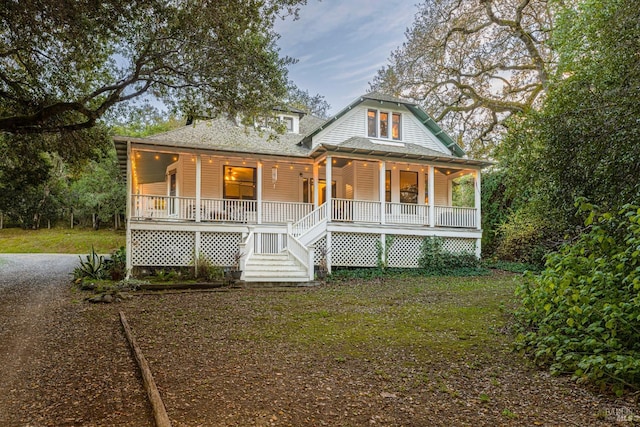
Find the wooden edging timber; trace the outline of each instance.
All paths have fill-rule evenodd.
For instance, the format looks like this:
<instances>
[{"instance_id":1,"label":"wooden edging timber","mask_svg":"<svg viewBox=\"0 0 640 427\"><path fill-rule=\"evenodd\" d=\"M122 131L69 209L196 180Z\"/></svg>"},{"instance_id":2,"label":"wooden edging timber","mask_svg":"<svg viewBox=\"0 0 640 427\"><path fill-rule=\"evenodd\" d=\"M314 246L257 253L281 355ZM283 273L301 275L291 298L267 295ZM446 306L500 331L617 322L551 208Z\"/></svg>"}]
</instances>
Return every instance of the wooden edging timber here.
<instances>
[{"instance_id":1,"label":"wooden edging timber","mask_svg":"<svg viewBox=\"0 0 640 427\"><path fill-rule=\"evenodd\" d=\"M157 427L171 427L171 423L166 411L165 406L161 398L148 364L131 331L124 313L119 311L120 319L124 329L126 337L134 353L134 355L142 374L144 386L149 397Z\"/></svg>"}]
</instances>

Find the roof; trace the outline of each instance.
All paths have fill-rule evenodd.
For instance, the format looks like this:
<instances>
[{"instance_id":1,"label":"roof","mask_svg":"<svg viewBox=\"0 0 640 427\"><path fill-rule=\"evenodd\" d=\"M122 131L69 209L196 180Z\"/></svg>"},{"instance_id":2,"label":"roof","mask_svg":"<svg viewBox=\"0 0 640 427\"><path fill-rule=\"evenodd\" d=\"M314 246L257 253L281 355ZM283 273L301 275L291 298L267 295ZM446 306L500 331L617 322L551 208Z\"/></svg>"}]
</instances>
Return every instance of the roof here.
<instances>
[{"instance_id":1,"label":"roof","mask_svg":"<svg viewBox=\"0 0 640 427\"><path fill-rule=\"evenodd\" d=\"M300 134L289 133L281 134L268 130L259 131L250 126L239 125L227 118L220 117L215 119L203 121L142 139L118 136L114 137L114 141L126 142L128 140L151 145L159 145L167 147L211 150L231 152L250 153L294 157L308 157L309 150L296 144L311 130L325 120L311 115L306 115L300 119Z\"/></svg>"},{"instance_id":2,"label":"roof","mask_svg":"<svg viewBox=\"0 0 640 427\"><path fill-rule=\"evenodd\" d=\"M309 145L313 136L337 120L356 106L366 100L370 100L395 104L404 106L419 119L421 123L431 130L434 135L455 155L462 158L465 154L464 150L448 135L444 131L420 106L415 103L405 99L400 98L374 91L360 96L353 101L346 107L331 118L314 129L303 141Z\"/></svg>"},{"instance_id":3,"label":"roof","mask_svg":"<svg viewBox=\"0 0 640 427\"><path fill-rule=\"evenodd\" d=\"M491 165L492 163L484 161L462 158L437 151L421 146L413 144L386 144L376 143L365 137L352 137L338 144L322 144L314 149L312 156L317 157L325 152L351 154L374 155L380 157L402 158L406 159L436 161L455 164L479 166L483 167Z\"/></svg>"}]
</instances>

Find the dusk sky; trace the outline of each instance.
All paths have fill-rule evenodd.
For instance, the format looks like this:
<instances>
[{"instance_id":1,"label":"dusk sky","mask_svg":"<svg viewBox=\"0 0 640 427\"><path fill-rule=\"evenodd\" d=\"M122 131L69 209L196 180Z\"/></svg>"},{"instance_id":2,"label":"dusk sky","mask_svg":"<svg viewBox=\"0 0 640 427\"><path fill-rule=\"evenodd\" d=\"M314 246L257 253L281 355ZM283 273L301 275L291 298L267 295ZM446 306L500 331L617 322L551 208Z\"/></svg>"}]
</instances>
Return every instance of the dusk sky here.
<instances>
[{"instance_id":1,"label":"dusk sky","mask_svg":"<svg viewBox=\"0 0 640 427\"><path fill-rule=\"evenodd\" d=\"M331 105L330 113L336 113L358 96L368 91L368 82L372 81L378 69L386 64L391 52L405 41L404 30L412 25L417 8L415 0L309 0L307 5L301 8L299 20L294 21L290 19L276 22L276 29L281 35L279 42L281 54L299 59L297 64L290 66L289 76L302 90L308 90L313 95L317 93L322 94Z\"/></svg>"}]
</instances>

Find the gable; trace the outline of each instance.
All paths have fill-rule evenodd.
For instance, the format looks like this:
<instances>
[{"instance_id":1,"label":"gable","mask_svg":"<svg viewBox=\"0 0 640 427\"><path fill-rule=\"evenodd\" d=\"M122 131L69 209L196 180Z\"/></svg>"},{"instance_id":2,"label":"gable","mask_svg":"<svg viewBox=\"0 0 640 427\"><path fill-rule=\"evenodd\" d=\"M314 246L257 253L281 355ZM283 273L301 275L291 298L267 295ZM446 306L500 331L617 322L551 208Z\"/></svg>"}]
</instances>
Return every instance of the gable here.
<instances>
[{"instance_id":1,"label":"gable","mask_svg":"<svg viewBox=\"0 0 640 427\"><path fill-rule=\"evenodd\" d=\"M324 129L320 130L312 139L312 148L321 145L337 146L353 137L367 138L373 144L379 145L381 150L386 146L400 147L410 145L416 145L442 154L446 156L452 156L451 152L431 129L424 125L416 115L403 104L370 100L366 100L352 107L345 113ZM395 139L390 136L386 137L368 137L367 116L369 111L391 115L395 113L400 113L400 139Z\"/></svg>"}]
</instances>

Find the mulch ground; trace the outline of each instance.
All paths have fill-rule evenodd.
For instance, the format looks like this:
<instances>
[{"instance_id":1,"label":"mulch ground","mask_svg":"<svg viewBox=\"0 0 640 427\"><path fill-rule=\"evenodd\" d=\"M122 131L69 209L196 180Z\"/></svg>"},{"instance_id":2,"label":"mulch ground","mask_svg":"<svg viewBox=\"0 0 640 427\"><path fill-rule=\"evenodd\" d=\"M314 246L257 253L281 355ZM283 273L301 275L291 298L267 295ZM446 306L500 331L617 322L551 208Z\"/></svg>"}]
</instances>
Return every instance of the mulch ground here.
<instances>
[{"instance_id":1,"label":"mulch ground","mask_svg":"<svg viewBox=\"0 0 640 427\"><path fill-rule=\"evenodd\" d=\"M279 330L268 330L269 316L285 316L289 313L271 312L283 291L302 296L322 289L287 289L237 290L140 295L119 304L95 305L77 301L82 297L69 293L40 303L41 314L21 317L17 302L12 309L11 298L0 298L0 320L3 324L0 340L2 371L0 405L0 426L152 426L153 420L138 371L119 322L118 311L123 310L150 365L173 426L435 426L596 425L632 425L624 418L640 412L632 394L621 398L574 383L567 378L549 376L510 351L508 335L492 343L490 348L475 346L456 356L425 352L419 356L408 347L364 344L361 349L341 348L338 341L329 346L282 338Z\"/></svg>"}]
</instances>

